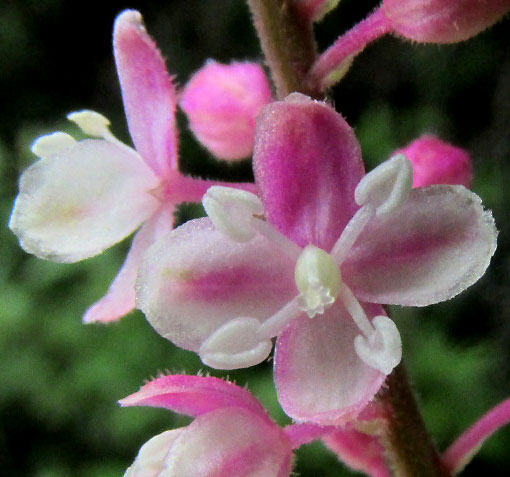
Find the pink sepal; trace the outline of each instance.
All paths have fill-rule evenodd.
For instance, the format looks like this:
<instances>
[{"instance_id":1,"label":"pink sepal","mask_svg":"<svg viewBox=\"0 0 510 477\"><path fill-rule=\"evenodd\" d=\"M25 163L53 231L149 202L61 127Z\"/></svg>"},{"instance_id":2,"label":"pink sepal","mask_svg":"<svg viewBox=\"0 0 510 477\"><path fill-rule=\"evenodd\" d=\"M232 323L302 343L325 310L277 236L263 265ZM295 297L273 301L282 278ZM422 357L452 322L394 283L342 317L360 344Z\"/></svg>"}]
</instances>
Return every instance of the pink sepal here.
<instances>
[{"instance_id":1,"label":"pink sepal","mask_svg":"<svg viewBox=\"0 0 510 477\"><path fill-rule=\"evenodd\" d=\"M275 364L274 377L280 403L286 414L299 422L311 422L323 425L342 425L356 418L373 398L384 382L385 375L364 363L357 355L354 348L354 338L360 332L342 304L337 302L323 313L319 320L312 320L302 315L294 319L278 337L275 352ZM364 304L364 309L369 316L385 315L381 306Z\"/></svg>"},{"instance_id":2,"label":"pink sepal","mask_svg":"<svg viewBox=\"0 0 510 477\"><path fill-rule=\"evenodd\" d=\"M454 146L432 135L423 135L403 148L395 151L395 154L400 153L404 155L412 164L413 168L413 187L423 187L436 184L456 184L465 186L467 189L471 186L473 175L473 171L470 156L464 149Z\"/></svg>"},{"instance_id":3,"label":"pink sepal","mask_svg":"<svg viewBox=\"0 0 510 477\"><path fill-rule=\"evenodd\" d=\"M316 101L294 92L284 100L270 104L263 109L258 119L254 153L254 172L268 220L285 235L302 246L313 244L326 250L330 249L357 208L354 199L354 190L364 173L360 147L352 129L343 118L326 103Z\"/></svg>"},{"instance_id":4,"label":"pink sepal","mask_svg":"<svg viewBox=\"0 0 510 477\"><path fill-rule=\"evenodd\" d=\"M364 433L352 428L338 428L338 430L329 434L323 438L324 443L334 452L337 454L340 460L353 469L363 472L372 477L390 477L392 475L387 466L384 457L384 449L378 436Z\"/></svg>"},{"instance_id":5,"label":"pink sepal","mask_svg":"<svg viewBox=\"0 0 510 477\"><path fill-rule=\"evenodd\" d=\"M294 450L305 444L307 444L313 441L321 438L335 431L338 428L331 426L322 426L310 423L298 423L289 425L284 428L284 431L291 443Z\"/></svg>"},{"instance_id":6,"label":"pink sepal","mask_svg":"<svg viewBox=\"0 0 510 477\"><path fill-rule=\"evenodd\" d=\"M136 234L124 263L108 290L107 294L88 309L83 317L83 323L101 322L105 323L115 321L130 313L135 307L135 283L140 263L147 248L165 233L172 229L174 207L171 203L162 207L152 218L148 220Z\"/></svg>"},{"instance_id":7,"label":"pink sepal","mask_svg":"<svg viewBox=\"0 0 510 477\"><path fill-rule=\"evenodd\" d=\"M139 391L119 401L122 406L141 406L162 407L183 414L198 416L225 407L239 407L247 409L265 419L269 419L263 408L251 393L245 389L230 382L218 378L212 377L181 375L170 375L157 378L141 387Z\"/></svg>"},{"instance_id":8,"label":"pink sepal","mask_svg":"<svg viewBox=\"0 0 510 477\"><path fill-rule=\"evenodd\" d=\"M444 453L442 457L442 461L447 470L453 475L459 473L469 462L473 456L477 453L484 442L502 427L510 423L510 399L507 399L492 409L461 435Z\"/></svg>"},{"instance_id":9,"label":"pink sepal","mask_svg":"<svg viewBox=\"0 0 510 477\"><path fill-rule=\"evenodd\" d=\"M383 12L392 24L395 31L406 38L420 42L443 43L452 43L462 41L474 36L492 25L502 18L510 9L510 0L383 0L382 7Z\"/></svg>"},{"instance_id":10,"label":"pink sepal","mask_svg":"<svg viewBox=\"0 0 510 477\"><path fill-rule=\"evenodd\" d=\"M272 95L266 74L260 64L248 62L234 62L227 65L210 60L195 73L186 85L182 93L180 104L187 116L192 130L201 143L220 159L237 160L249 157L253 149L255 129L255 119L261 108L272 101Z\"/></svg>"},{"instance_id":11,"label":"pink sepal","mask_svg":"<svg viewBox=\"0 0 510 477\"><path fill-rule=\"evenodd\" d=\"M176 92L171 79L167 72L164 61L154 42L145 30L140 13L134 10L126 10L117 16L114 27L113 40L115 58L129 130L136 150L159 177L167 177L169 169L177 169L177 133L175 121L175 110L177 102Z\"/></svg>"}]
</instances>

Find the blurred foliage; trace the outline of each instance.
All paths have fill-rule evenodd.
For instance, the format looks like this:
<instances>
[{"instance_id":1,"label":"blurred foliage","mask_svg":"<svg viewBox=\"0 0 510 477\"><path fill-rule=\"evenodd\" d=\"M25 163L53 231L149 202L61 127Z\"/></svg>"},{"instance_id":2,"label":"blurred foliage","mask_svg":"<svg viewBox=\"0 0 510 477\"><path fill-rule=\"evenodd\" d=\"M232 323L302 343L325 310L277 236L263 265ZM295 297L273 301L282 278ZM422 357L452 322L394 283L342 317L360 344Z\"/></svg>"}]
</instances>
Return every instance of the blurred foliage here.
<instances>
[{"instance_id":1,"label":"blurred foliage","mask_svg":"<svg viewBox=\"0 0 510 477\"><path fill-rule=\"evenodd\" d=\"M368 48L333 94L335 104L357 131L369 169L419 134L432 132L472 151L476 173L475 189L494 212L500 231L499 249L488 273L480 283L453 301L424 309L393 309L402 333L406 356L426 421L440 448L444 448L471 422L510 393L510 313L508 288L510 279L508 183L510 144L510 83L509 20L468 42L447 46L417 46L389 37ZM110 326L81 325L80 318L86 308L103 294L124 258L128 244L119 245L101 256L73 265L51 264L23 254L9 230L0 227L0 465L3 475L49 477L70 476L95 477L121 476L143 442L156 433L188 423L188 419L163 410L144 408L120 409L115 401L136 390L147 379L163 371L195 373L203 367L195 355L178 349L152 331L139 311ZM121 1L82 4L60 0L17 0L0 4L0 102L3 114L0 123L0 213L2 224L7 224L18 175L33 159L27 147L37 135L70 127L61 120L67 112L84 107L100 111L111 118L115 133L128 142L110 46L113 17L125 6ZM165 2L133 1L130 6L140 9L180 85L210 56L223 61L261 57L244 1L175 0ZM181 115L181 168L190 173L223 179L250 180L252 176L248 161L232 167L212 160L185 129L185 121ZM510 432L507 428L488 442L464 475L507 476L510 468ZM377 2L346 0L316 29L321 49L370 11ZM253 369L228 373L237 383L247 384L280 423L289 422L277 404L269 362ZM296 472L303 477L350 475L319 442L298 450ZM179 222L201 213L200 207L183 205ZM225 374L206 369L217 377Z\"/></svg>"}]
</instances>

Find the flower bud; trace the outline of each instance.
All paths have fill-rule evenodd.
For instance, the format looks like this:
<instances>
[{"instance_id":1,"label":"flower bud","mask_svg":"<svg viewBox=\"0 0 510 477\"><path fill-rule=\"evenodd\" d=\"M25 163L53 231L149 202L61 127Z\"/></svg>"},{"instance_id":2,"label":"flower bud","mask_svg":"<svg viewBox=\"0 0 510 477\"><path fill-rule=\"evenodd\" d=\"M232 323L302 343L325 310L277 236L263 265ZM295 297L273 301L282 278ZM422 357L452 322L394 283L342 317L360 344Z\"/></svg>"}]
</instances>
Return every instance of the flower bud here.
<instances>
[{"instance_id":1,"label":"flower bud","mask_svg":"<svg viewBox=\"0 0 510 477\"><path fill-rule=\"evenodd\" d=\"M408 39L420 42L439 43L453 43L465 40L477 34L496 23L502 16L510 10L510 0L383 0L382 8L385 15L392 24L394 31Z\"/></svg>"},{"instance_id":2,"label":"flower bud","mask_svg":"<svg viewBox=\"0 0 510 477\"><path fill-rule=\"evenodd\" d=\"M312 21L316 22L322 20L323 17L337 6L340 0L294 0L295 5L297 9L303 17Z\"/></svg>"},{"instance_id":3,"label":"flower bud","mask_svg":"<svg viewBox=\"0 0 510 477\"><path fill-rule=\"evenodd\" d=\"M423 135L404 148L400 149L395 153L401 153L410 161L413 167L413 187L422 187L437 184L459 184L469 188L473 178L471 160L467 152L461 148L456 147L431 135Z\"/></svg>"},{"instance_id":4,"label":"flower bud","mask_svg":"<svg viewBox=\"0 0 510 477\"><path fill-rule=\"evenodd\" d=\"M191 128L198 140L218 158L229 160L237 160L245 158L251 155L254 142L255 119L262 107L272 101L272 96L266 75L261 66L255 63L243 62L236 62L226 65L210 60L199 71L194 74L185 87L180 102L181 107L187 115Z\"/></svg>"}]
</instances>

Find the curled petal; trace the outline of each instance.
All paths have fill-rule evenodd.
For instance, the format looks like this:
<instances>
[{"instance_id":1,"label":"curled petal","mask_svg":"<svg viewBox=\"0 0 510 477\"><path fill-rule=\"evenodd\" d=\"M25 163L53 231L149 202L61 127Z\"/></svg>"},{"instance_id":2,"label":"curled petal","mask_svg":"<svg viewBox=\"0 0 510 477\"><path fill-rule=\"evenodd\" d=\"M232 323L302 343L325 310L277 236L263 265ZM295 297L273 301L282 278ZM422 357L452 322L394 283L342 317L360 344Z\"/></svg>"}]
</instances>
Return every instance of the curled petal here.
<instances>
[{"instance_id":1,"label":"curled petal","mask_svg":"<svg viewBox=\"0 0 510 477\"><path fill-rule=\"evenodd\" d=\"M221 408L234 407L244 408L268 420L268 418L264 410L255 397L247 390L230 382L214 377L179 375L170 375L157 378L141 387L139 391L119 401L122 406L146 406L166 408L178 413L193 416L204 414Z\"/></svg>"},{"instance_id":2,"label":"curled petal","mask_svg":"<svg viewBox=\"0 0 510 477\"><path fill-rule=\"evenodd\" d=\"M154 172L160 176L166 176L169 169L177 169L177 133L175 121L175 110L177 102L176 92L165 66L164 61L154 42L146 32L139 11L127 10L119 14L115 22L113 39L115 59L122 92L123 101L132 140L137 150Z\"/></svg>"},{"instance_id":3,"label":"curled petal","mask_svg":"<svg viewBox=\"0 0 510 477\"><path fill-rule=\"evenodd\" d=\"M269 222L276 226L282 233L302 246L313 244L325 250L330 250L343 229L358 207L354 201L354 191L363 174L360 147L352 129L338 113L326 103L314 101L303 95L294 93L285 100L268 105L261 112L257 125L254 155L254 172Z\"/></svg>"},{"instance_id":4,"label":"curled petal","mask_svg":"<svg viewBox=\"0 0 510 477\"><path fill-rule=\"evenodd\" d=\"M135 235L129 252L121 269L110 286L106 295L88 309L83 318L84 323L98 322L110 322L119 319L135 309L135 285L138 269L146 249L161 236L172 229L173 223L173 206L165 206L148 221L142 227Z\"/></svg>"},{"instance_id":5,"label":"curled petal","mask_svg":"<svg viewBox=\"0 0 510 477\"><path fill-rule=\"evenodd\" d=\"M145 443L140 449L133 465L128 468L123 477L158 477L165 469L165 460L172 446L184 429L175 429L167 431L155 436Z\"/></svg>"},{"instance_id":6,"label":"curled petal","mask_svg":"<svg viewBox=\"0 0 510 477\"><path fill-rule=\"evenodd\" d=\"M18 237L23 248L41 258L62 262L74 262L97 254L131 234L138 226L154 212L160 202L149 192L158 185L158 180L134 150L102 140L84 140L58 154L41 159L26 170L20 178L20 191L15 203L9 226Z\"/></svg>"},{"instance_id":7,"label":"curled petal","mask_svg":"<svg viewBox=\"0 0 510 477\"><path fill-rule=\"evenodd\" d=\"M246 477L286 477L290 476L291 460L291 449L290 444L284 433L274 424L245 409L239 408L225 408L199 417L183 431L173 444L165 460L166 468L165 476L172 477L192 476L199 477L233 476Z\"/></svg>"},{"instance_id":8,"label":"curled petal","mask_svg":"<svg viewBox=\"0 0 510 477\"><path fill-rule=\"evenodd\" d=\"M439 185L412 190L406 203L391 214L373 219L362 232L342 268L343 278L359 299L373 303L396 304L410 306L423 306L450 299L477 281L484 273L496 248L497 231L491 213L484 211L479 197L461 186Z\"/></svg>"},{"instance_id":9,"label":"curled petal","mask_svg":"<svg viewBox=\"0 0 510 477\"><path fill-rule=\"evenodd\" d=\"M374 396L384 381L385 375L364 363L357 355L354 348L354 340L359 331L343 306L337 302L322 315L316 317L312 320L305 316L297 317L278 338L275 357L275 381L278 393L278 400L287 414L297 421L307 421L323 424L340 425L355 417ZM379 307L374 307L372 311L383 312Z\"/></svg>"},{"instance_id":10,"label":"curled petal","mask_svg":"<svg viewBox=\"0 0 510 477\"><path fill-rule=\"evenodd\" d=\"M247 244L230 241L214 228L210 220L206 218L189 221L161 239L148 250L138 278L137 293L138 306L146 315L149 322L160 334L183 348L198 351L205 340L224 324L236 318L247 316L263 322L289 301L296 293L293 276L293 263L266 239L259 235Z\"/></svg>"}]
</instances>

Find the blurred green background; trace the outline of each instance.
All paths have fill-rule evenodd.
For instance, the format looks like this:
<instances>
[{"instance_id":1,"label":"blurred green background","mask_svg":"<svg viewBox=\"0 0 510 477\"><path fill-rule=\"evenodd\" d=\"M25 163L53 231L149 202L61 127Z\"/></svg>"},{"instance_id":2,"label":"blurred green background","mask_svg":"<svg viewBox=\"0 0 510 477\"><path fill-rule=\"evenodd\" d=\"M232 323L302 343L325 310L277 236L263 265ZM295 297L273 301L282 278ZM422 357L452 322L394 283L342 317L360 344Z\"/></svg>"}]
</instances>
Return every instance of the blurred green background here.
<instances>
[{"instance_id":1,"label":"blurred green background","mask_svg":"<svg viewBox=\"0 0 510 477\"><path fill-rule=\"evenodd\" d=\"M406 359L428 425L441 450L473 420L510 394L510 293L510 228L508 220L510 156L510 24L508 19L473 40L452 46L419 46L389 37L372 46L359 58L346 78L332 93L337 108L357 130L369 169L389 156L391 152L424 132L434 133L471 151L476 173L475 190L493 211L500 231L499 247L488 273L477 285L448 303L421 309L393 309L403 337ZM110 326L80 324L83 311L103 294L123 260L129 244L123 243L98 257L73 265L54 264L25 255L6 226L0 227L0 473L10 476L67 477L119 476L132 461L142 443L162 430L187 424L188 419L163 410L144 408L120 409L115 401L137 390L144 380L163 371L195 373L204 367L193 353L184 352L158 336L138 311ZM129 143L111 51L111 28L115 14L127 7L139 9L180 85L209 57L227 62L232 59L260 59L260 52L244 0L176 0L164 2L132 1L75 2L59 0L8 0L0 3L0 211L2 224L7 224L19 174L35 159L28 147L35 137L59 129L77 133L64 119L67 112L88 107L111 118L114 133ZM181 169L208 177L249 181L252 176L249 161L232 167L216 162L193 140L181 115ZM510 475L510 429L504 429L488 442L463 475ZM321 49L365 15L378 3L373 1L342 0L340 7L316 28ZM303 477L353 475L319 444L311 444L298 451L296 472ZM275 401L270 363L249 370L230 372L229 376L255 393L279 422L288 422ZM179 221L200 212L199 207L182 206ZM206 368L214 376L226 375Z\"/></svg>"}]
</instances>

